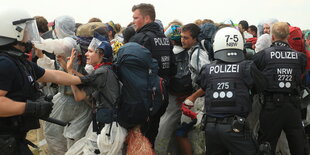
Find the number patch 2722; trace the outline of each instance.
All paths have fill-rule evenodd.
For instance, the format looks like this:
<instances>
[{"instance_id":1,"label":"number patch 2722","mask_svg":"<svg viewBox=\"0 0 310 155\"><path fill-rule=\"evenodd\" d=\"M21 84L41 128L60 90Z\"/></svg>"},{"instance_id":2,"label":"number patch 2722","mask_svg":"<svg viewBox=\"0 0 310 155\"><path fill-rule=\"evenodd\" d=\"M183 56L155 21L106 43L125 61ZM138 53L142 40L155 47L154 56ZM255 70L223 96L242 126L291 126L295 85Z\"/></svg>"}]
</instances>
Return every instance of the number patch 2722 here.
<instances>
[{"instance_id":1,"label":"number patch 2722","mask_svg":"<svg viewBox=\"0 0 310 155\"><path fill-rule=\"evenodd\" d=\"M278 81L292 81L292 75L278 75Z\"/></svg>"}]
</instances>

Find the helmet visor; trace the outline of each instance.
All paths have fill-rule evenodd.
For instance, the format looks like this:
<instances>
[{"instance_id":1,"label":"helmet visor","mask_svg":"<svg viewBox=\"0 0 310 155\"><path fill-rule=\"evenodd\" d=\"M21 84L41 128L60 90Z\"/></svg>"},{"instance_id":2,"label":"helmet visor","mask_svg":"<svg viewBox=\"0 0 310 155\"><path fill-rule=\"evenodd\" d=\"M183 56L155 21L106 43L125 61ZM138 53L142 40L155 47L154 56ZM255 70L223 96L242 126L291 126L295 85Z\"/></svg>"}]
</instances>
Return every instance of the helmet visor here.
<instances>
[{"instance_id":1,"label":"helmet visor","mask_svg":"<svg viewBox=\"0 0 310 155\"><path fill-rule=\"evenodd\" d=\"M96 51L101 44L103 42L97 39L98 38L93 38L91 42L88 47L88 49L92 49L92 50Z\"/></svg>"},{"instance_id":2,"label":"helmet visor","mask_svg":"<svg viewBox=\"0 0 310 155\"><path fill-rule=\"evenodd\" d=\"M28 42L37 43L41 43L40 36L38 30L37 25L35 20L29 20L25 22L26 26L25 25L24 36L23 41Z\"/></svg>"}]
</instances>

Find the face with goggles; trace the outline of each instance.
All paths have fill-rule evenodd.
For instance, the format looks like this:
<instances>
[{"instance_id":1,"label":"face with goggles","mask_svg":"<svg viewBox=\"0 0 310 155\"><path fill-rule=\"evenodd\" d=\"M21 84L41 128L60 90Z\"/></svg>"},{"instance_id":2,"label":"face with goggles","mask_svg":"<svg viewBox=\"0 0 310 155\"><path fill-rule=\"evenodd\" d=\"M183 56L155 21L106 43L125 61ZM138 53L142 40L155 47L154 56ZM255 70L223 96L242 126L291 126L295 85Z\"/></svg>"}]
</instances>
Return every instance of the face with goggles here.
<instances>
[{"instance_id":1,"label":"face with goggles","mask_svg":"<svg viewBox=\"0 0 310 155\"><path fill-rule=\"evenodd\" d=\"M102 42L99 40L95 38L93 38L88 48L88 50L85 54L86 58L86 63L90 65L95 66L101 63L103 59L104 53L103 55L103 50L100 48L99 47Z\"/></svg>"}]
</instances>

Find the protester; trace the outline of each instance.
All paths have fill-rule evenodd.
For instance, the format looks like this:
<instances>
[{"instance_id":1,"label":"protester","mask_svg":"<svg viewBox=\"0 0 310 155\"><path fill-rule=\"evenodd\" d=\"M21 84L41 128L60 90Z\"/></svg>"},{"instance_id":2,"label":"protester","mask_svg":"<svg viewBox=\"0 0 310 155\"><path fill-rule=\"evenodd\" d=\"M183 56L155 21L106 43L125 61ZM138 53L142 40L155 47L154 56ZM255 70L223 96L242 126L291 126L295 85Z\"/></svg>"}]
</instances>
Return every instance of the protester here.
<instances>
[{"instance_id":1,"label":"protester","mask_svg":"<svg viewBox=\"0 0 310 155\"><path fill-rule=\"evenodd\" d=\"M175 61L177 68L177 74L171 78L170 82L169 91L169 104L164 114L161 118L160 121L158 134L156 138L155 145L155 149L158 154L179 154L179 153L175 139L175 131L180 122L181 116L181 112L180 110L181 104L184 100L192 91L192 86L189 68L188 66L189 62L189 56L186 49L182 48L181 37L181 25L171 25L166 29L165 34L171 41L174 46L173 48L173 52L175 56L176 61Z\"/></svg>"},{"instance_id":2,"label":"protester","mask_svg":"<svg viewBox=\"0 0 310 155\"><path fill-rule=\"evenodd\" d=\"M87 59L87 63L94 66L95 70L92 74L81 77L82 82L83 81L84 85L80 86L71 86L76 101L80 101L86 99L92 104L93 110L97 112L92 114L97 117L93 121L88 130L86 137L77 142L80 148L80 150L69 150L66 154L79 154L81 153L86 154L98 152L102 153L104 152L108 154L118 154L122 152L122 146L125 140L127 130L118 125L114 126L115 122L111 122L112 124L100 121L102 120L109 119L101 117L103 116L107 117L108 115L102 110L108 110L104 107L109 107L117 103L117 99L119 98L120 88L119 84L118 79L110 67L112 59L112 48L105 37L100 35L95 32L92 40L85 55ZM109 139L114 143L119 143L119 145L110 144L112 147L107 147L103 150L99 150L100 147L98 142L103 138ZM73 74L78 74L78 72L73 69L73 61L75 57L75 50L72 50L72 53L70 59L67 64L68 73ZM110 131L101 131L102 129L106 130L107 127L103 128L102 125L107 126L108 124L113 126ZM114 133L110 136L104 135L107 133ZM119 135L118 131L125 134ZM100 132L102 136L99 140L99 136ZM116 146L119 148L113 148L112 146ZM77 148L78 146L73 146L73 148ZM112 135L114 139L110 139ZM105 142L107 146L109 143ZM118 128L122 128L120 131Z\"/></svg>"},{"instance_id":3,"label":"protester","mask_svg":"<svg viewBox=\"0 0 310 155\"><path fill-rule=\"evenodd\" d=\"M59 90L57 94L53 97L53 103L55 103L51 116L65 122L70 122L70 125L64 127L50 123L45 123L45 137L47 141L50 154L64 154L74 143L85 135L86 131L91 120L91 109L89 105L84 101L76 102L74 99L73 93L70 87L66 86L59 86ZM59 62L66 57L70 56L72 48L77 48L77 45L75 33L75 21L73 17L67 16L60 16L55 19L55 34L58 39L44 39L41 43L35 44L35 47L46 51L50 53L54 53L57 57ZM76 61L74 67L81 73L85 75L84 65ZM58 69L64 71L65 71L65 66L62 66L60 62ZM67 109L71 109L69 114Z\"/></svg>"},{"instance_id":4,"label":"protester","mask_svg":"<svg viewBox=\"0 0 310 155\"><path fill-rule=\"evenodd\" d=\"M200 32L200 28L196 24L190 23L182 27L181 33L181 37L182 47L188 51L189 57L189 69L191 73L192 86L194 91L200 89L197 83L197 79L203 65L210 63L208 53L200 47L198 40L198 36ZM178 142L180 146L181 150L183 154L192 154L192 153L196 154L205 153L204 145L205 147L204 140L202 137L203 133L199 128L200 122L195 123L191 118L183 114L181 117L181 122L176 133ZM197 100L195 104L196 105L193 109L196 109L193 111L201 114L196 117L201 119L202 115L204 99L203 97ZM185 102L189 104L194 105L191 101L185 99Z\"/></svg>"},{"instance_id":5,"label":"protester","mask_svg":"<svg viewBox=\"0 0 310 155\"><path fill-rule=\"evenodd\" d=\"M247 21L243 20L239 22L238 26L239 30L241 33L244 39L245 42L246 40L253 37L253 35L248 32L249 25Z\"/></svg>"}]
</instances>

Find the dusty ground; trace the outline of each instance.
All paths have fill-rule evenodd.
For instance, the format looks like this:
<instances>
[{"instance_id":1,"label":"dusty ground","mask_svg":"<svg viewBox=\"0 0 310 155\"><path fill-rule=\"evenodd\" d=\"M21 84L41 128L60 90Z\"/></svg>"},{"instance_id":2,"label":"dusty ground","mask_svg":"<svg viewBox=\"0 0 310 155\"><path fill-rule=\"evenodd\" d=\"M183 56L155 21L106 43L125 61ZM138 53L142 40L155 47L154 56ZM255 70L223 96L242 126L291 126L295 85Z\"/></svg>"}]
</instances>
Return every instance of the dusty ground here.
<instances>
[{"instance_id":1,"label":"dusty ground","mask_svg":"<svg viewBox=\"0 0 310 155\"><path fill-rule=\"evenodd\" d=\"M42 124L45 123L40 121L41 127L40 129L33 130L29 131L27 135L27 139L31 141L33 143L39 147L39 149L34 148L30 147L29 147L34 154L35 155L48 155L47 145L46 142L44 144L44 138Z\"/></svg>"}]
</instances>

